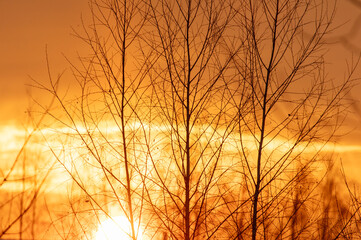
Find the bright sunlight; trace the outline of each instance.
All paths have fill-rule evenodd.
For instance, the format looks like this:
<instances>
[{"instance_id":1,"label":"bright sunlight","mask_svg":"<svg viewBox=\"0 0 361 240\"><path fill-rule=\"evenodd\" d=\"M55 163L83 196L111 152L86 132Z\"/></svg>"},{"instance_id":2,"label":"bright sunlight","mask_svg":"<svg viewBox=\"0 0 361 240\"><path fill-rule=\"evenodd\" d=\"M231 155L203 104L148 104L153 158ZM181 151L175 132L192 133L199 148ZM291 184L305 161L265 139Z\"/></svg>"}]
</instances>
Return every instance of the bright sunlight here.
<instances>
[{"instance_id":1,"label":"bright sunlight","mask_svg":"<svg viewBox=\"0 0 361 240\"><path fill-rule=\"evenodd\" d=\"M110 219L111 218L109 218L102 222L99 226L95 236L95 240L120 240L118 239L127 240L131 240L131 225L128 219L124 216L117 216ZM135 229L139 231L138 233L137 240L142 240L142 233L139 228L136 224Z\"/></svg>"}]
</instances>

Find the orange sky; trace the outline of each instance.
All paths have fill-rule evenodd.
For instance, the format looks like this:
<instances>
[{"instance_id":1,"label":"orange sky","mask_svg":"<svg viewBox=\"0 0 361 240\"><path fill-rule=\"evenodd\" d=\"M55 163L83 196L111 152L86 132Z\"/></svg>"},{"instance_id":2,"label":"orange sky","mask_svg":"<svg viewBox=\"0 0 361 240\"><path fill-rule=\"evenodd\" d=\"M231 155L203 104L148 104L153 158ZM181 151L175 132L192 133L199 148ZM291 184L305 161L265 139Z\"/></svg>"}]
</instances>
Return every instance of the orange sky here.
<instances>
[{"instance_id":1,"label":"orange sky","mask_svg":"<svg viewBox=\"0 0 361 240\"><path fill-rule=\"evenodd\" d=\"M0 123L7 123L17 121L19 114L22 115L28 104L29 100L26 94L26 89L25 84L31 83L30 76L40 81L46 81L45 47L48 46L49 57L55 74L62 71L66 66L62 53L68 56L73 56L76 50L81 49L80 42L71 36L71 27L75 28L79 27L81 13L85 14L88 8L86 0L28 0L24 1L20 0L0 0L0 111Z\"/></svg>"},{"instance_id":2,"label":"orange sky","mask_svg":"<svg viewBox=\"0 0 361 240\"><path fill-rule=\"evenodd\" d=\"M30 76L41 82L47 81L47 72L45 58L45 50L47 46L54 76L66 69L66 62L62 54L72 58L76 55L76 51L81 51L84 45L77 39L71 36L71 28L80 29L80 19L82 14L86 16L88 12L87 0L0 0L0 117L0 125L15 123L20 123L24 118L26 109L29 103L29 98L25 91L30 87L24 85L31 83ZM337 40L339 36L346 36L349 44L342 44L330 45L329 58L330 68L329 77L343 78L346 60L350 60L352 51L357 56L355 49L350 48L351 44L361 49L361 21L357 22L357 17L361 16L361 9L352 4L352 0L339 1L338 10L335 21L335 26L344 22L346 24L339 28L329 37L330 41ZM348 118L348 125L352 131L343 141L361 144L361 131L357 129L361 122L361 113L356 113ZM361 101L361 86L351 92L351 97ZM361 110L358 103L353 110ZM35 97L38 93L33 89L32 93Z\"/></svg>"},{"instance_id":3,"label":"orange sky","mask_svg":"<svg viewBox=\"0 0 361 240\"><path fill-rule=\"evenodd\" d=\"M15 156L19 147L15 141L23 138L23 130L10 125L20 124L24 121L30 100L27 91L31 91L34 97L38 98L39 92L26 86L31 83L31 77L41 82L47 82L47 74L45 52L47 46L52 71L55 76L68 67L63 54L71 59L75 58L77 51L84 52L84 44L71 35L71 28L80 29L82 13L85 17L88 13L88 0L0 0L0 135L6 131L7 135L0 138L0 161L13 158L5 156L6 151ZM342 23L346 23L335 30L328 38L329 42L341 41L340 36L346 39L341 43L330 45L327 62L329 62L329 77L342 79L345 73L346 61L351 61L352 53L356 57L361 51L361 8L352 3L353 0L339 0L338 11L335 20L335 26L340 26ZM361 166L361 129L361 84L354 88L349 97L358 101L353 105L352 112L347 119L345 130L350 133L341 139L341 146L335 150L337 157L342 159L347 172L356 179L360 177ZM361 77L361 63L357 75ZM70 71L63 76L70 79ZM49 190L60 189L59 184ZM54 180L57 175L53 175Z\"/></svg>"}]
</instances>

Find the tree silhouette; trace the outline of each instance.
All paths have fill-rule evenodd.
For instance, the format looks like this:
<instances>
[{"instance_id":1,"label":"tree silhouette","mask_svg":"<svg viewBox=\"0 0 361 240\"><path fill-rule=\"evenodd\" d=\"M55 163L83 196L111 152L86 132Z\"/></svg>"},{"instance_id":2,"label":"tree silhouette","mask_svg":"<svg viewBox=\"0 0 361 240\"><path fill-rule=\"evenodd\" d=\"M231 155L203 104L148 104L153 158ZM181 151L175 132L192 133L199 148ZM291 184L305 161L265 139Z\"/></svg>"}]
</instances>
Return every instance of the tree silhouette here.
<instances>
[{"instance_id":1,"label":"tree silhouette","mask_svg":"<svg viewBox=\"0 0 361 240\"><path fill-rule=\"evenodd\" d=\"M335 205L331 215L327 201L335 195L322 195L318 193L327 174L321 165L331 158L323 148L328 148L345 116L346 106L345 97L355 81L353 76L357 63L349 67L346 78L341 81L332 81L327 77L324 56L327 47L324 40L329 31L334 11L330 11L326 2L310 0L235 1L191 0L185 1L95 0L90 3L91 23L83 23L84 31L76 35L89 46L91 55L80 58L78 63L71 62L74 84L71 91L62 91L59 78L50 80L49 86L37 85L55 97L58 109L48 113L62 128L57 138L61 147L50 144L54 155L71 177L74 185L71 202L72 220L78 225L73 238L91 237L90 229L106 218L123 215L129 220L131 227L130 238L136 240L140 230L146 239L301 239L307 236L313 239L338 238L351 226L349 219L355 219L359 211L358 207L346 211L343 204ZM341 214L336 233L328 233L337 211ZM350 201L358 202L350 190ZM315 204L315 198L326 205ZM332 183L325 181L327 186L333 189ZM307 216L312 209L314 216ZM71 239L66 233L63 238Z\"/></svg>"}]
</instances>

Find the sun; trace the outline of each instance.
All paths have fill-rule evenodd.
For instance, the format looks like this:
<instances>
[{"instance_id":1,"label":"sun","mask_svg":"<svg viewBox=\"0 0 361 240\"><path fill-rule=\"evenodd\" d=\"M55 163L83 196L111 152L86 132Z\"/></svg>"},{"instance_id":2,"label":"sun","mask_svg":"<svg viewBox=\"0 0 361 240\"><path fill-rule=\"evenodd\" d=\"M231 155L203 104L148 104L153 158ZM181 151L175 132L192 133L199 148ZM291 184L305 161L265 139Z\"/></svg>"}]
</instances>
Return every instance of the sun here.
<instances>
[{"instance_id":1,"label":"sun","mask_svg":"<svg viewBox=\"0 0 361 240\"><path fill-rule=\"evenodd\" d=\"M120 240L118 239L127 240L132 240L131 236L131 225L128 219L124 216L117 216L115 217L106 219L105 221L101 222L99 226L95 235L95 240ZM142 234L138 226L135 226L136 231L140 231L138 233L137 240L142 240Z\"/></svg>"}]
</instances>

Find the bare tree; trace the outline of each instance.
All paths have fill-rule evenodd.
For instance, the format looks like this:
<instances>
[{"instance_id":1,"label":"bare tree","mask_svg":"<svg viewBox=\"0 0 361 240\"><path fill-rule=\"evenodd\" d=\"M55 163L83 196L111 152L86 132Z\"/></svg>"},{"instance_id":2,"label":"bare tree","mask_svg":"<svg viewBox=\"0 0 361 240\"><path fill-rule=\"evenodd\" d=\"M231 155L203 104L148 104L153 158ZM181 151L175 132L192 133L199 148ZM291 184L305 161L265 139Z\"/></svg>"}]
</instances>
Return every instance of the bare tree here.
<instances>
[{"instance_id":1,"label":"bare tree","mask_svg":"<svg viewBox=\"0 0 361 240\"><path fill-rule=\"evenodd\" d=\"M75 34L90 48L90 56L79 58L79 65L69 61L73 74L72 91L63 95L60 78L54 79L50 75L50 86L46 86L38 82L37 87L43 89L56 99L57 105L62 111L56 110L49 114L58 124L55 128L59 127L66 130L59 133L56 142L49 141L53 154L66 170L76 187L72 189L70 201L73 214L69 217L77 224L79 234L89 235L89 220L81 216L85 209L89 209L93 214L92 228L101 222L103 217L110 218L119 215L123 215L129 220L131 227L131 232L127 233L131 239L136 240L140 232L139 228L142 217L144 197L144 178L142 172L146 171L146 166L142 148L142 130L139 126L139 115L146 119L146 110L140 108L142 101L141 97L147 91L149 84L143 80L148 68L138 60L146 53L139 47L144 25L147 19L147 7L144 1L90 0L90 22L83 21L83 32ZM77 91L75 98L71 96ZM66 233L63 238L68 238Z\"/></svg>"},{"instance_id":2,"label":"bare tree","mask_svg":"<svg viewBox=\"0 0 361 240\"><path fill-rule=\"evenodd\" d=\"M235 239L243 235L254 240L260 237L267 239L279 236L289 229L287 223L297 212L306 199L300 201L297 191L292 213L289 218L285 214L289 197L293 195L300 178L305 178L313 171L320 171L321 167L316 167L315 162L322 160L322 149L332 138L343 120L341 113L346 109L346 104L343 100L352 85L355 65L351 66L349 74L344 81L333 82L327 77L324 56L325 50L324 37L330 29L334 9L329 9L326 2L305 0L285 1L281 0L267 1L247 1L239 5L238 17L239 35L245 46L235 59L234 66L237 70L239 79L239 94L235 94L234 103L238 106L239 138L239 147L243 185L247 192L240 204L246 207L251 207L250 220L243 221L241 229ZM304 227L299 231L307 231ZM293 231L290 236L296 236Z\"/></svg>"},{"instance_id":3,"label":"bare tree","mask_svg":"<svg viewBox=\"0 0 361 240\"><path fill-rule=\"evenodd\" d=\"M0 221L0 238L9 237L16 237L20 239L32 237L35 238L36 230L39 226L37 219L37 215L41 214L41 210L38 206L42 205L42 201L39 200L45 184L54 164L49 164L47 168L42 168L37 165L37 160L42 159L44 166L48 164L44 157L35 146L37 142L36 135L39 134L39 127L45 115L43 115L38 122L28 122L29 126L24 129L24 139L18 139L19 136L15 136L12 140L14 145L20 144L20 148L14 157L10 154L2 154L2 162L8 164L3 164L1 171L0 186L0 194L1 198L0 205L0 210L1 214ZM29 116L29 121L34 121L33 117ZM5 131L5 134L12 134L10 129L10 133Z\"/></svg>"},{"instance_id":4,"label":"bare tree","mask_svg":"<svg viewBox=\"0 0 361 240\"><path fill-rule=\"evenodd\" d=\"M329 30L334 10L321 0L224 1L202 0L175 1L157 0L94 0L90 2L91 20L83 23L83 32L76 35L90 47L91 55L79 58L78 64L69 61L73 71L72 91L61 89L60 78L53 79L49 73L50 86L36 84L57 100L57 108L49 114L58 125L52 127L59 132L55 139L48 139L52 152L71 178L70 199L71 216L68 231L60 234L63 239L80 238L79 234L88 238L103 219L123 214L130 223L129 238L136 240L142 228L147 239L278 239L283 238L300 239L310 233L314 239L342 236L350 224L341 224L338 233L325 236L330 224L327 203L323 207L313 202L323 196L317 192L323 186L320 182L325 174L321 164L331 159L324 152L341 124L347 107L343 100L353 83L353 73L357 64L352 64L343 82L330 81L326 73L324 54L326 49L323 40ZM359 208L355 208L341 216L343 220L357 216ZM317 215L306 218L308 209L316 209ZM338 204L333 209L343 213L343 204ZM324 226L324 233L317 235L319 226Z\"/></svg>"},{"instance_id":5,"label":"bare tree","mask_svg":"<svg viewBox=\"0 0 361 240\"><path fill-rule=\"evenodd\" d=\"M149 45L159 56L150 73L154 94L154 100L156 115L152 126L160 128L157 134L153 136L160 153L150 150L153 172L151 178L160 187L149 195L150 202L162 226L162 231L171 239L209 239L212 235L220 237L220 231L223 220L221 216L223 198L225 193L222 193L223 178L227 170L224 166L223 150L228 138L232 131L234 121L227 115L231 105L228 97L226 80L230 61L234 55L234 51L228 53L226 44L228 29L234 15L232 1L191 1L150 1L151 10L150 29L154 29L153 34L149 34L147 38Z\"/></svg>"}]
</instances>

